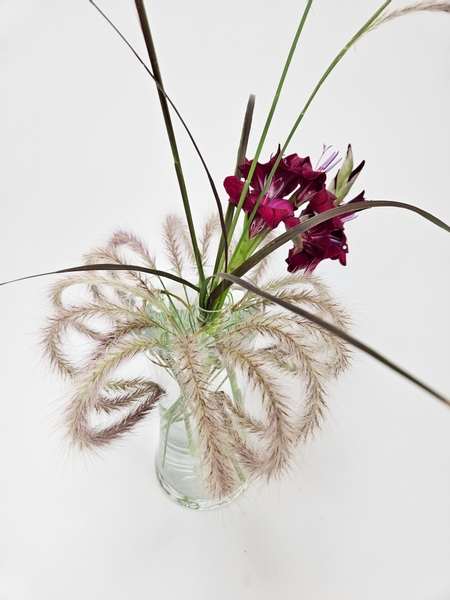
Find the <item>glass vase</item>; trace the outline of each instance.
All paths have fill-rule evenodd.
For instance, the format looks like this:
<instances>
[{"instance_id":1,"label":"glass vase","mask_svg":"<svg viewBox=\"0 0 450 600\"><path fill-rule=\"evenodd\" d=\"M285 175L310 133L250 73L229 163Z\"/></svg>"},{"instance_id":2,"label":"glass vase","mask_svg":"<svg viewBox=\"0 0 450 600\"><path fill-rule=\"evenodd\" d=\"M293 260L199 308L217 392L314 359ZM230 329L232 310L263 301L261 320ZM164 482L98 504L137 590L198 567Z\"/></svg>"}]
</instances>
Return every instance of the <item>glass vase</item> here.
<instances>
[{"instance_id":1,"label":"glass vase","mask_svg":"<svg viewBox=\"0 0 450 600\"><path fill-rule=\"evenodd\" d=\"M216 495L208 488L207 479L208 466L205 461L204 446L199 438L198 421L192 411L192 403L187 402L183 394L183 386L180 381L186 374L179 362L179 358L176 352L176 337L167 332L159 342L165 341L158 351L161 361L165 365L166 377L163 386L166 390L166 395L159 400L160 436L156 456L156 473L161 486L171 499L184 506L194 509L209 509L225 505L242 493L247 485L247 478L236 460L231 456L227 457L233 468L233 486L229 493ZM190 310L183 307L177 307L177 326L184 328L189 336L195 340L196 350L201 358L201 370L205 377L202 386L202 398L218 398L220 394L226 394L239 402L241 394L234 372L223 367L214 341L222 334L226 336L226 327L232 318L228 304L218 311L207 311L196 308Z\"/></svg>"},{"instance_id":2,"label":"glass vase","mask_svg":"<svg viewBox=\"0 0 450 600\"><path fill-rule=\"evenodd\" d=\"M205 487L202 466L202 459L196 438L196 432L192 430L189 417L181 415L172 418L180 399L167 396L159 403L160 419L160 436L156 456L156 471L157 477L163 489L172 500L186 507L198 510L215 508L229 503L242 493L248 484L243 472L239 472L239 482L233 494L218 500L213 498Z\"/></svg>"}]
</instances>

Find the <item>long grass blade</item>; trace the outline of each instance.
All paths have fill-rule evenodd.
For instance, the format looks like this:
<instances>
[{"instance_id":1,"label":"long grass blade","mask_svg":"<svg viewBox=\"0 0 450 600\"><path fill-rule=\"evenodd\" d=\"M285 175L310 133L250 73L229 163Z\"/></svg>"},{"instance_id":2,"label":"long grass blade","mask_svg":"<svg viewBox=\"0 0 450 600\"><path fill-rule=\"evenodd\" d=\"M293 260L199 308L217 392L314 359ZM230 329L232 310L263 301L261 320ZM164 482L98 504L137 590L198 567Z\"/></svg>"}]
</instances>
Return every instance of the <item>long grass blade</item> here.
<instances>
[{"instance_id":1,"label":"long grass blade","mask_svg":"<svg viewBox=\"0 0 450 600\"><path fill-rule=\"evenodd\" d=\"M402 208L416 213L441 228L450 233L450 226L430 213L410 204L394 201L376 200L370 201L364 201L351 203L337 207L319 214L292 228L280 235L256 252L233 271L234 275L240 277L244 275L262 260L268 256L274 251L297 236L307 231L313 227L334 217L352 212L357 212L376 207L389 207ZM209 299L210 307L232 284L224 282L215 288Z\"/></svg>"},{"instance_id":2,"label":"long grass blade","mask_svg":"<svg viewBox=\"0 0 450 600\"><path fill-rule=\"evenodd\" d=\"M374 350L362 342L312 313L302 308L295 306L272 295L262 290L242 279L231 274L221 273L216 273L215 276L225 279L274 303L279 305L287 310L311 321L355 347L361 350L421 388L448 406L450 406L450 400L445 397L414 376L403 369L378 352Z\"/></svg>"},{"instance_id":3,"label":"long grass blade","mask_svg":"<svg viewBox=\"0 0 450 600\"><path fill-rule=\"evenodd\" d=\"M186 219L188 226L193 248L200 281L203 282L205 278L198 245L196 233L183 171L175 133L173 126L168 103L164 92L164 87L154 44L143 0L135 0L135 4L138 14L139 20L145 43L148 53L154 76L159 84L157 91L172 155L177 179L182 199Z\"/></svg>"},{"instance_id":4,"label":"long grass blade","mask_svg":"<svg viewBox=\"0 0 450 600\"><path fill-rule=\"evenodd\" d=\"M130 43L120 31L101 9L97 5L93 0L88 0L114 30L128 47L152 79L157 87L159 92L162 93L172 108L187 134L199 158L207 177L216 203L222 234L225 235L225 225L222 206L216 186L210 171L202 154L191 132L176 106L169 96L157 80L152 72L139 55Z\"/></svg>"},{"instance_id":5,"label":"long grass blade","mask_svg":"<svg viewBox=\"0 0 450 600\"><path fill-rule=\"evenodd\" d=\"M307 18L312 5L313 0L308 0L303 12L300 22L289 50L288 56L284 65L283 69L264 127L246 180L241 195L237 208L238 213L242 207L246 195L249 189L251 180L253 176L269 130L286 78ZM236 227L239 214L235 213L228 236L232 237ZM272 179L275 168L274 167L265 187L261 194L259 201L260 202ZM276 164L281 160L281 153L279 159ZM238 241L238 246L241 244Z\"/></svg>"},{"instance_id":6,"label":"long grass blade","mask_svg":"<svg viewBox=\"0 0 450 600\"><path fill-rule=\"evenodd\" d=\"M197 286L186 280L173 274L163 271L157 269L153 269L135 265L106 264L95 264L83 265L59 270L29 275L4 282L0 282L0 286L6 285L17 282L40 277L50 275L69 273L73 272L94 271L135 271L147 273L160 277L164 277L180 283L193 289L197 292L201 291Z\"/></svg>"},{"instance_id":7,"label":"long grass blade","mask_svg":"<svg viewBox=\"0 0 450 600\"><path fill-rule=\"evenodd\" d=\"M234 174L239 177L240 175L239 166L244 162L248 144L253 116L255 101L255 95L250 95L247 106L242 129L240 141L238 149L235 170ZM223 266L225 271L228 271L228 259L229 245L228 232L230 229L236 207L229 201L225 219L225 227L222 231L222 237L219 243L214 271L222 270Z\"/></svg>"}]
</instances>

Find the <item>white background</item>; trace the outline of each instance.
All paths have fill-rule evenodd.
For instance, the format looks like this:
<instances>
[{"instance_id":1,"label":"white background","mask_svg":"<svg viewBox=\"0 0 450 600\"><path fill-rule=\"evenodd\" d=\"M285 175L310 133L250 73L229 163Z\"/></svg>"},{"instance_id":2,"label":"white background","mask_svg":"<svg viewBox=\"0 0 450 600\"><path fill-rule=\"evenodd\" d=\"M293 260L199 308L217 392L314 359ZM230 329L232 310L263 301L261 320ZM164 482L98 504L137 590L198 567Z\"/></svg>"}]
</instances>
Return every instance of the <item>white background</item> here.
<instances>
[{"instance_id":1,"label":"white background","mask_svg":"<svg viewBox=\"0 0 450 600\"><path fill-rule=\"evenodd\" d=\"M450 409L359 352L351 369L330 391L330 412L322 432L300 454L295 469L279 483L253 487L233 506L213 512L195 513L171 503L157 485L153 465L158 426L155 417L101 459L69 457L61 442L57 413L64 402L65 386L47 367L38 342L48 309L46 294L50 278L0 288L1 376L0 431L0 600L96 600L193 599L448 600L450 596ZM103 242L118 225L130 229L154 244L163 215L181 207L153 84L135 58L87 0L0 0L0 216L0 280L78 264L84 251ZM332 74L307 114L288 151L317 159L324 142L343 152L351 141L356 159L368 162L355 188L365 187L367 198L413 202L450 223L449 170L450 15L421 14L388 24L361 40ZM253 154L284 60L305 4L302 0L164 0L148 0L148 8L166 88L190 126L218 184L232 171L248 93L255 93L258 99L248 157ZM347 268L330 261L317 270L354 315L354 334L450 396L448 295L450 290L449 235L416 215L395 209L368 210L346 225L350 249ZM266 161L286 135L316 81L338 51L379 6L375 0L315 0L262 160ZM195 156L180 129L182 157L195 214L200 218L213 203L208 185ZM100 4L144 57L144 50L132 0L105 0ZM278 269L285 270L282 252Z\"/></svg>"}]
</instances>

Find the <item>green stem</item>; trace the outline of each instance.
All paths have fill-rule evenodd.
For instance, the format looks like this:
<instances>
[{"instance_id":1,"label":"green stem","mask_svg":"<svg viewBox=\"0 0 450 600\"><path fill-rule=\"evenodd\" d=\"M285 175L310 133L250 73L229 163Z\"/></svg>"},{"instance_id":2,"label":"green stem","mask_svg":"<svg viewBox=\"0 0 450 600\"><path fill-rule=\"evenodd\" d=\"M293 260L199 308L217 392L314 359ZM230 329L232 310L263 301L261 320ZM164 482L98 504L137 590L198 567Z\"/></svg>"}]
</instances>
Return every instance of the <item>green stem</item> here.
<instances>
[{"instance_id":1,"label":"green stem","mask_svg":"<svg viewBox=\"0 0 450 600\"><path fill-rule=\"evenodd\" d=\"M243 407L243 402L242 393L238 383L236 372L234 368L231 366L227 368L227 372L232 392L232 395L235 402L236 406Z\"/></svg>"},{"instance_id":2,"label":"green stem","mask_svg":"<svg viewBox=\"0 0 450 600\"><path fill-rule=\"evenodd\" d=\"M164 468L166 455L167 449L168 440L170 425L171 427L172 416L170 416L166 427L166 434L164 444L164 449L163 454L162 465Z\"/></svg>"},{"instance_id":3,"label":"green stem","mask_svg":"<svg viewBox=\"0 0 450 600\"><path fill-rule=\"evenodd\" d=\"M237 154L236 164L234 173L236 177L240 177L240 172L238 167L244 162L248 144L254 108L255 102L255 95L250 95L248 101L242 129L240 141ZM232 222L235 206L229 202L225 217L225 225L224 229L226 234L222 232L222 236L220 240L215 264L214 271L222 270L225 264L225 271L228 271L228 248L231 237L228 233Z\"/></svg>"},{"instance_id":4,"label":"green stem","mask_svg":"<svg viewBox=\"0 0 450 600\"><path fill-rule=\"evenodd\" d=\"M154 44L143 0L134 0L137 10L142 31L150 61L152 66L153 74L158 85L157 90L172 154L179 187L181 194L197 267L199 275L199 280L202 284L205 278L199 249L188 196L187 191L174 131L167 100L164 91L164 87Z\"/></svg>"},{"instance_id":5,"label":"green stem","mask_svg":"<svg viewBox=\"0 0 450 600\"><path fill-rule=\"evenodd\" d=\"M292 43L273 99L254 158L241 195L237 210L232 223L229 234L229 239L231 239L237 224L239 214L248 191L258 160L263 148L281 93L288 72L302 31L312 4L313 0L308 0L307 5L304 10L301 20ZM241 239L237 244L240 245ZM247 228L250 226L248 222Z\"/></svg>"},{"instance_id":6,"label":"green stem","mask_svg":"<svg viewBox=\"0 0 450 600\"><path fill-rule=\"evenodd\" d=\"M241 277L254 267L261 261L277 249L297 236L322 223L336 216L340 216L348 212L354 212L366 210L375 207L394 207L406 209L416 213L441 228L450 233L450 226L430 213L410 204L392 201L380 201L366 200L364 201L346 204L315 215L304 222L289 229L260 249L243 263L230 273L234 276ZM223 297L231 285L230 281L226 282L222 281L211 294L208 300L210 306L214 306L217 299ZM219 277L218 272L213 275Z\"/></svg>"},{"instance_id":7,"label":"green stem","mask_svg":"<svg viewBox=\"0 0 450 600\"><path fill-rule=\"evenodd\" d=\"M270 173L257 201L235 250L235 255L239 251L239 247L244 238L245 230L248 230L260 204L266 192L269 187L274 175L291 140L311 103L327 78L347 52L370 28L373 23L384 10L390 4L391 0L387 0L358 31L342 49L331 63L322 76L305 104L281 149L278 157L274 164ZM250 181L254 172L250 171L246 184ZM247 193L248 187L242 191Z\"/></svg>"},{"instance_id":8,"label":"green stem","mask_svg":"<svg viewBox=\"0 0 450 600\"><path fill-rule=\"evenodd\" d=\"M368 31L373 23L391 2L391 0L387 0L358 31L342 49L331 63L322 76L308 99L304 107L299 115L286 140L282 147L278 161L274 166L268 178L269 184L282 157L282 156L296 131L306 112L319 90L330 74L352 46Z\"/></svg>"},{"instance_id":9,"label":"green stem","mask_svg":"<svg viewBox=\"0 0 450 600\"><path fill-rule=\"evenodd\" d=\"M387 0L358 31L351 39L341 50L326 70L315 87L299 115L282 147L279 155L267 179L267 181L263 189L252 213L250 222L256 213L257 208L268 188L278 166L286 149L302 120L307 110L318 92L330 74L352 46L361 38L363 34L367 32L372 24L391 2L391 0Z\"/></svg>"},{"instance_id":10,"label":"green stem","mask_svg":"<svg viewBox=\"0 0 450 600\"><path fill-rule=\"evenodd\" d=\"M127 46L154 82L158 88L164 95L168 103L171 107L185 130L202 165L206 174L215 200L222 232L222 235L225 236L225 224L221 202L217 189L209 169L201 152L189 128L175 105L169 96L156 79L152 72L131 44L102 10L98 6L93 0L89 0L92 5L113 29Z\"/></svg>"}]
</instances>

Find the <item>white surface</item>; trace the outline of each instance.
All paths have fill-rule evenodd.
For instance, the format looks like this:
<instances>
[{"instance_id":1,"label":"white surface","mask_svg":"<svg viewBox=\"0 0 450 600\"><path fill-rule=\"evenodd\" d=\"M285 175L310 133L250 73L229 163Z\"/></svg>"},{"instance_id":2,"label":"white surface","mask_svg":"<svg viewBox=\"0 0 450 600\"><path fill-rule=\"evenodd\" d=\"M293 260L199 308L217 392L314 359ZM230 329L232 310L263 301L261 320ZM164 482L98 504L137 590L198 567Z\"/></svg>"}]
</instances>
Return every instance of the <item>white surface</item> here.
<instances>
[{"instance_id":1,"label":"white surface","mask_svg":"<svg viewBox=\"0 0 450 600\"><path fill-rule=\"evenodd\" d=\"M350 373L331 390L330 414L322 433L304 449L293 472L279 484L253 487L238 504L215 512L197 514L172 504L158 487L153 466L157 424L154 419L102 458L75 459L61 447L57 413L64 401L64 385L45 367L38 340L48 307L45 297L50 280L41 279L1 288L0 519L0 600L93 600L194 599L423 600L450 599L450 410L359 352ZM153 85L133 56L86 0L4 0L0 3L1 159L0 280L77 264L84 250L101 242L120 224L152 241L165 211L181 208ZM343 151L351 141L356 157L368 161L356 187L363 186L369 199L391 199L415 203L450 223L448 164L450 45L450 16L425 14L392 23L362 40L345 58L317 97L289 150L318 158L323 141ZM167 90L190 125L217 182L233 172L235 152L248 93L257 94L255 124L248 155L252 154L304 2L291 0L153 1L147 3ZM355 334L445 393L450 394L448 355L449 235L414 215L392 209L365 212L347 226L350 250L347 268L331 263L317 269L355 316ZM287 132L320 74L343 44L377 8L377 1L315 0L265 152L265 161ZM182 141L183 163L197 216L212 204L207 182L187 141ZM144 52L131 0L104 0L101 5L140 52Z\"/></svg>"}]
</instances>

